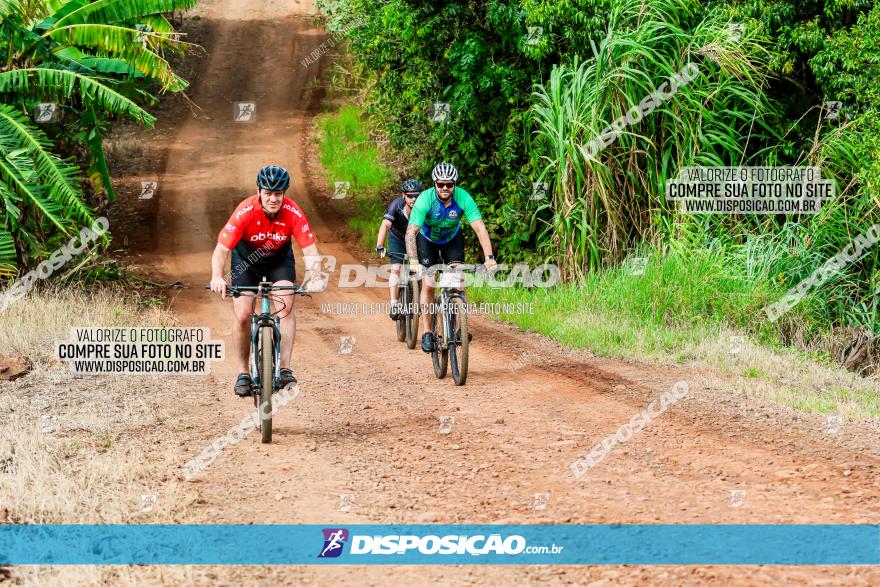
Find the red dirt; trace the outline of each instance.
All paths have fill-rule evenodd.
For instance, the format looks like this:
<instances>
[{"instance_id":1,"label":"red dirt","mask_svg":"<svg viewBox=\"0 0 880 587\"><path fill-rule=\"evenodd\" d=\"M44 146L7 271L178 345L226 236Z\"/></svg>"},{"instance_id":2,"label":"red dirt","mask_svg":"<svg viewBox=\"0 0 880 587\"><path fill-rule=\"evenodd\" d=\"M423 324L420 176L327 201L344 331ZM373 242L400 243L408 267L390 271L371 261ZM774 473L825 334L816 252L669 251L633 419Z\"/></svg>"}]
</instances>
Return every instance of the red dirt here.
<instances>
[{"instance_id":1,"label":"red dirt","mask_svg":"<svg viewBox=\"0 0 880 587\"><path fill-rule=\"evenodd\" d=\"M434 377L428 356L397 343L388 317L321 314L320 303L368 304L386 301L385 289L338 289L335 276L328 291L297 302L298 331L293 360L303 393L275 417L275 442L263 446L255 433L216 461L195 482L200 498L183 521L210 523L760 523L876 523L880 509L877 451L852 449L831 441L813 421L732 394L733 382L711 373L640 365L568 352L538 336L480 317L472 320L471 374L464 388ZM217 233L236 203L251 192L258 167L271 161L289 168L293 178L291 194L312 220L322 254L336 256L338 264L356 262L361 253L343 239L341 222L330 210L326 185L314 176L316 163L307 138L322 95L311 90L330 57L305 68L299 61L329 38L306 17L315 11L310 3L295 1L202 0L208 55L190 93L202 115L160 118L159 131L169 133L167 165L161 176L154 222L161 238L134 244L152 277L188 286L174 292L172 307L185 325L207 326L230 343L231 305L201 289L210 277L209 258ZM791 583L880 584L880 569L845 567L430 567L286 567L225 569L223 578L259 584L387 584L491 584L523 583L586 584L742 584ZM175 446L181 465L243 418L253 405L232 395L233 362L229 360L203 388L187 393L181 423L192 436L186 446ZM690 382L691 394L612 453L583 480L575 480L568 466L681 378ZM233 122L233 101L256 100L256 123ZM452 434L438 434L439 416L455 416ZM339 353L341 335L357 338L351 355ZM534 493L550 493L546 510L533 510ZM351 512L339 512L340 493L354 495ZM731 506L731 490L745 490L743 505ZM517 368L517 358L532 352L530 362Z\"/></svg>"}]
</instances>

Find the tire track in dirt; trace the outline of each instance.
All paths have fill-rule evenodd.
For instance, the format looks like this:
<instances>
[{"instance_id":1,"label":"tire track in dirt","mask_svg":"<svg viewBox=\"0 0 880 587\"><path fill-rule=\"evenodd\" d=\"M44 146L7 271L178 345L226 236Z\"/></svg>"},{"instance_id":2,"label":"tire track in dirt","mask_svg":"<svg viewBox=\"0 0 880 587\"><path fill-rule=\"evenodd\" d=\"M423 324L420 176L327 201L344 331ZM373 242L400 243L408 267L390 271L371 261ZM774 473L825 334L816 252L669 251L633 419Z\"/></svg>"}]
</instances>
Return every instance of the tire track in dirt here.
<instances>
[{"instance_id":1,"label":"tire track in dirt","mask_svg":"<svg viewBox=\"0 0 880 587\"><path fill-rule=\"evenodd\" d=\"M293 362L303 392L276 415L274 444L262 446L255 434L229 450L192 483L199 495L184 521L207 523L587 523L764 523L877 522L879 510L876 453L844 449L799 431L780 430L772 414L767 425L720 410L705 373L652 367L564 352L536 336L475 317L470 376L465 387L434 378L428 357L395 341L388 317L321 314L320 303L372 304L386 300L385 289L338 289L333 281L327 291L297 302L298 330ZM161 184L156 223L162 234L146 263L155 278L186 283L171 302L182 323L209 327L229 345L231 306L200 289L209 280L209 259L216 234L237 202L250 193L257 168L271 160L292 170L292 195L310 217L323 254L336 255L337 265L356 261L362 254L339 238L341 221L325 206L326 188L311 179L315 156L305 138L320 107L320 92L312 89L329 57L305 69L299 61L329 37L311 24L312 5L291 0L203 0L201 8L211 41L206 67L193 85L192 98L203 110L199 117L159 122L176 130ZM358 584L386 584L390 575L400 584L569 583L747 583L818 580L859 584L880 583L880 573L871 569L747 567L444 567L227 568L226 578L263 584L338 583L356 575ZM191 437L185 446L175 446L182 464L243 418L253 405L232 396L233 369L229 361L200 389L185 391L181 424ZM627 443L618 447L582 481L574 480L568 465L681 378L691 381L691 394ZM232 120L232 101L256 100L257 122L244 124ZM452 434L438 434L439 416L455 417ZM341 493L355 496L351 512L338 512ZM350 355L339 351L340 335L357 339ZM746 490L744 505L731 508L729 491ZM546 510L532 509L536 493L551 494ZM516 362L530 352L527 365Z\"/></svg>"}]
</instances>

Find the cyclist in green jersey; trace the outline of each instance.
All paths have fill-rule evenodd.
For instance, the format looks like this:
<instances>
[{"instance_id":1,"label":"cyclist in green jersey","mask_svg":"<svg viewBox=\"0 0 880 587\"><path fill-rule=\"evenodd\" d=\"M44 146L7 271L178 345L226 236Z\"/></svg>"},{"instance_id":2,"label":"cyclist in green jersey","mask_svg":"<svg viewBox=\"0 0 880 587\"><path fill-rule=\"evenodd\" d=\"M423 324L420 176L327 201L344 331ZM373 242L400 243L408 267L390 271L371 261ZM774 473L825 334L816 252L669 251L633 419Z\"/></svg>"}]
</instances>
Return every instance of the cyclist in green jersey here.
<instances>
[{"instance_id":1,"label":"cyclist in green jersey","mask_svg":"<svg viewBox=\"0 0 880 587\"><path fill-rule=\"evenodd\" d=\"M440 264L441 255L445 264L455 266L464 262L464 242L461 226L462 220L466 220L476 233L484 254L486 269L492 269L497 264L493 255L491 240L476 203L468 192L456 185L458 174L456 168L448 163L439 163L431 174L436 186L422 192L417 199L410 214L405 240L407 254L417 273L422 275L424 268ZM422 313L423 335L421 345L423 352L430 353L434 348L434 338L430 328L430 315ZM434 296L434 279L426 274L421 293L421 303L426 305L432 303Z\"/></svg>"}]
</instances>

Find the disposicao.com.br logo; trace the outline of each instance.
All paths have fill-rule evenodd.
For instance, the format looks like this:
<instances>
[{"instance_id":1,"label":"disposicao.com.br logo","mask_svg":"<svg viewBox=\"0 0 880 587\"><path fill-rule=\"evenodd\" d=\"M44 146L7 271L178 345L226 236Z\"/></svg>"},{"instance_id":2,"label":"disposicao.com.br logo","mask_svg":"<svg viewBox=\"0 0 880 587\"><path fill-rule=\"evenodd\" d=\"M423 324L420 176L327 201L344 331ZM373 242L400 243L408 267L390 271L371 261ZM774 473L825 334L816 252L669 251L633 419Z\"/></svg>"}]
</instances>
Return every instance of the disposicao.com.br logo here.
<instances>
[{"instance_id":1,"label":"disposicao.com.br logo","mask_svg":"<svg viewBox=\"0 0 880 587\"><path fill-rule=\"evenodd\" d=\"M342 554L344 545L347 541L349 537L349 530L342 528L322 529L324 539L323 546L318 558L334 558L338 557Z\"/></svg>"},{"instance_id":2,"label":"disposicao.com.br logo","mask_svg":"<svg viewBox=\"0 0 880 587\"><path fill-rule=\"evenodd\" d=\"M528 546L525 538L520 535L510 535L503 538L501 534L479 535L427 535L423 536L411 535L351 535L349 541L349 530L342 528L322 529L324 537L322 550L318 558L338 557L343 551L345 542L350 542L349 555L405 555L410 554L433 555L467 555L476 556L485 555L560 554L564 547L555 544L548 546Z\"/></svg>"}]
</instances>

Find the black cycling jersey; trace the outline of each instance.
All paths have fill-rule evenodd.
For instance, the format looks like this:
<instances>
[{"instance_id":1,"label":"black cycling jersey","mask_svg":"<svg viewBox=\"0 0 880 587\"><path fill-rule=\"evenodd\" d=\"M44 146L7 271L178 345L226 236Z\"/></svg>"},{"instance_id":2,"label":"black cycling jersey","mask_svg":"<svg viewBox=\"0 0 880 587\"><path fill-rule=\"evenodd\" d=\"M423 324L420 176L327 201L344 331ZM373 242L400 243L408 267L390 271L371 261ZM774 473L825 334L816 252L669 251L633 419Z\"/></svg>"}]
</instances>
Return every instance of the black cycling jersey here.
<instances>
[{"instance_id":1,"label":"black cycling jersey","mask_svg":"<svg viewBox=\"0 0 880 587\"><path fill-rule=\"evenodd\" d=\"M391 232L400 239L404 239L409 222L409 216L405 206L405 199L402 195L391 202L385 212L383 218L391 221Z\"/></svg>"}]
</instances>

